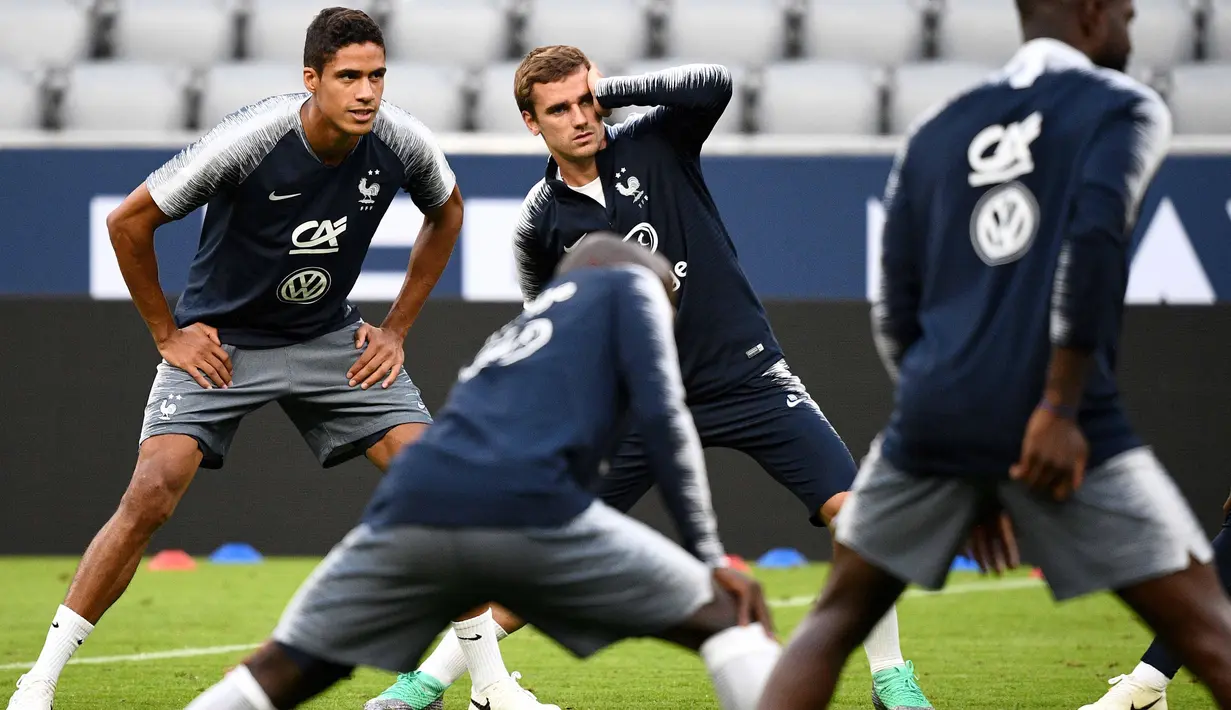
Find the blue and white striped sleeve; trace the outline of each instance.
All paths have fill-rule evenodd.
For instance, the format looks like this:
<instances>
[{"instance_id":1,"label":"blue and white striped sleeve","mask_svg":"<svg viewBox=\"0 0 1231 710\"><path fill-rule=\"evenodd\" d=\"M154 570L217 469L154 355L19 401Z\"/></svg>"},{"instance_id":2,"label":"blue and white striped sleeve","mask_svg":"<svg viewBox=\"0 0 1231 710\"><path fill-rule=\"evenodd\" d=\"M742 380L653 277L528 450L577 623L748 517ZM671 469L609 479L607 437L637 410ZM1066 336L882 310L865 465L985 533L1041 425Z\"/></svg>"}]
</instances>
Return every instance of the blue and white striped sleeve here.
<instances>
[{"instance_id":1,"label":"blue and white striped sleeve","mask_svg":"<svg viewBox=\"0 0 1231 710\"><path fill-rule=\"evenodd\" d=\"M691 414L685 403L685 394L675 341L671 306L662 283L645 267L628 267L630 289L616 298L616 335L621 375L629 393L632 416L643 439L648 461L685 546L692 554L712 567L723 566L725 553L718 536L705 463L699 437Z\"/></svg>"},{"instance_id":2,"label":"blue and white striped sleeve","mask_svg":"<svg viewBox=\"0 0 1231 710\"><path fill-rule=\"evenodd\" d=\"M154 201L163 213L173 220L181 219L206 203L225 186L238 184L255 170L283 136L293 129L298 118L298 106L307 98L307 94L291 94L272 97L242 108L225 117L220 123L148 176L145 183Z\"/></svg>"},{"instance_id":3,"label":"blue and white striped sleeve","mask_svg":"<svg viewBox=\"0 0 1231 710\"><path fill-rule=\"evenodd\" d=\"M431 131L415 117L401 108L387 102L382 102L373 131L387 146L397 154L404 167L403 187L420 210L426 212L439 207L448 201L456 186L456 178L444 153Z\"/></svg>"},{"instance_id":4,"label":"blue and white striped sleeve","mask_svg":"<svg viewBox=\"0 0 1231 710\"><path fill-rule=\"evenodd\" d=\"M881 243L881 259L879 281L874 287L871 313L874 344L884 366L893 381L897 380L899 364L905 352L920 336L921 330L917 316L921 283L915 258L916 250L912 245L912 224L907 189L903 183L906 159L910 149L912 138L905 142L895 158L886 186L883 202L886 214Z\"/></svg>"},{"instance_id":5,"label":"blue and white striped sleeve","mask_svg":"<svg viewBox=\"0 0 1231 710\"><path fill-rule=\"evenodd\" d=\"M731 101L733 94L733 79L728 67L716 64L691 64L639 75L606 77L595 83L595 98L603 108L619 108L627 106L649 106L656 107L638 122L638 126L658 127L678 149L691 154L697 154Z\"/></svg>"},{"instance_id":6,"label":"blue and white striped sleeve","mask_svg":"<svg viewBox=\"0 0 1231 710\"><path fill-rule=\"evenodd\" d=\"M548 248L542 225L544 215L550 204L552 195L550 186L541 179L529 192L523 202L514 231L513 246L519 285L524 302L528 303L537 297L545 285L553 278L559 257Z\"/></svg>"},{"instance_id":7,"label":"blue and white striped sleeve","mask_svg":"<svg viewBox=\"0 0 1231 710\"><path fill-rule=\"evenodd\" d=\"M1167 152L1172 132L1171 113L1158 95L1142 87L1125 107L1110 116L1098 130L1080 172L1078 186L1052 286L1050 333L1053 346L1089 351L1113 336L1128 280L1128 249L1144 195Z\"/></svg>"}]
</instances>

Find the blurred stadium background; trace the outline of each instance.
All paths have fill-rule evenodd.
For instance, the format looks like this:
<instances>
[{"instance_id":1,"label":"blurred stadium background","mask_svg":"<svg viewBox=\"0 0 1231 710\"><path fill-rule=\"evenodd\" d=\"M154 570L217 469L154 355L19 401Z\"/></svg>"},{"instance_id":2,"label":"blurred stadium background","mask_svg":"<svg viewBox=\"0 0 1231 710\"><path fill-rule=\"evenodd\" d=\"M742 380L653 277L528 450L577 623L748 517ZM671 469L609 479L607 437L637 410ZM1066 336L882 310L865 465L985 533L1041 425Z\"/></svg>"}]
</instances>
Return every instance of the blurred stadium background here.
<instances>
[{"instance_id":1,"label":"blurred stadium background","mask_svg":"<svg viewBox=\"0 0 1231 710\"><path fill-rule=\"evenodd\" d=\"M753 285L764 298L789 360L859 458L889 412L890 391L868 334L867 292L877 267L881 192L900 134L918 114L1003 64L1020 42L1013 0L245 0L0 0L0 315L5 332L0 354L0 555L64 555L0 563L0 683L7 687L36 652L77 557L119 500L134 462L137 431L157 356L118 273L103 222L109 210L150 172L231 110L271 94L300 91L303 33L313 14L332 3L363 7L385 27L389 69L385 98L415 113L441 139L466 199L466 224L454 257L407 343L407 366L433 409L440 407L460 365L519 307L510 244L512 223L525 191L542 176L544 149L523 128L511 94L517 58L537 44L580 45L608 75L635 73L687 62L721 62L734 70L738 92L703 153L707 177ZM1121 368L1129 409L1213 535L1229 481L1221 445L1231 427L1231 179L1231 0L1138 0L1131 74L1155 87L1172 107L1178 137L1145 203L1136 238ZM903 639L939 708L1075 707L1103 692L1105 679L1134 662L1145 634L1107 598L1089 599L1045 624L1046 595L1027 580L1007 602L995 595L907 601L903 614ZM321 555L353 524L378 476L365 461L322 472L279 410L267 407L244 423L224 471L203 473L152 547L205 556L225 542L246 541L267 555ZM252 571L214 569L183 580L144 573L81 655L103 656L250 643L261 637L311 563L289 562ZM694 660L642 645L581 667L531 633L509 640L511 663L531 673L545 698L578 707L712 707L712 696ZM708 452L721 533L732 551L753 560L771 548L794 547L814 561L829 558L828 535L809 526L797 502L740 454ZM241 653L233 649L216 657L78 669L61 694L65 707L172 707L209 683ZM399 286L420 216L404 196L393 202L352 295L369 319L381 317ZM158 232L160 274L169 299L182 289L202 216L197 213ZM769 579L789 629L821 579L812 568ZM371 672L315 707L357 707L388 678ZM866 707L863 670L855 668L841 707ZM671 534L657 499L651 496L633 512ZM1172 706L1209 707L1208 697L1186 685L1176 690ZM1029 663L1052 670L1021 673Z\"/></svg>"}]
</instances>

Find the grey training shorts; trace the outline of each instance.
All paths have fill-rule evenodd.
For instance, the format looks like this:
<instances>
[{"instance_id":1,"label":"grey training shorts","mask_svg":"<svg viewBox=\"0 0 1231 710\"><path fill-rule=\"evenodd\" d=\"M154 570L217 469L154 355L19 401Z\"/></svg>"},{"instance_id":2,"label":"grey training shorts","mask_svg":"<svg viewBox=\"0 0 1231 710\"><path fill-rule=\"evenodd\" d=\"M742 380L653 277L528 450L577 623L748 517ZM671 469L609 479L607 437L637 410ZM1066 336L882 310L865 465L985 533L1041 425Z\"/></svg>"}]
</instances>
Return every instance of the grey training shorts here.
<instances>
[{"instance_id":1,"label":"grey training shorts","mask_svg":"<svg viewBox=\"0 0 1231 710\"><path fill-rule=\"evenodd\" d=\"M493 601L505 606L582 658L620 640L657 634L683 623L714 598L712 575L705 565L655 530L596 501L584 512L562 527L514 529L399 526L376 529L361 524L333 549L293 597L273 635L274 640L336 664L406 672L416 667L425 651L453 619L482 604Z\"/></svg>"},{"instance_id":2,"label":"grey training shorts","mask_svg":"<svg viewBox=\"0 0 1231 710\"><path fill-rule=\"evenodd\" d=\"M1213 558L1212 547L1184 498L1153 452L1145 447L1127 451L1088 471L1084 483L1068 501L1059 503L1035 493L1017 481L976 481L911 475L896 469L880 455L878 440L863 463L849 497L836 520L836 540L876 566L905 581L931 589L941 589L954 557L963 549L977 516L997 501L1011 517L1023 558L1041 567L1057 601L1099 591L1116 590L1187 569L1193 558L1205 564Z\"/></svg>"},{"instance_id":3,"label":"grey training shorts","mask_svg":"<svg viewBox=\"0 0 1231 710\"><path fill-rule=\"evenodd\" d=\"M203 454L202 468L220 468L243 417L268 403L277 402L292 421L323 466L330 467L362 454L384 431L404 423L431 423L431 418L419 392L404 369L387 390L378 385L365 390L349 386L346 373L364 352L353 344L361 322L302 343L270 349L246 349L223 345L232 361L232 382L229 388L203 389L188 373L163 361L159 364L147 403L139 445L155 435L184 434L196 439Z\"/></svg>"}]
</instances>

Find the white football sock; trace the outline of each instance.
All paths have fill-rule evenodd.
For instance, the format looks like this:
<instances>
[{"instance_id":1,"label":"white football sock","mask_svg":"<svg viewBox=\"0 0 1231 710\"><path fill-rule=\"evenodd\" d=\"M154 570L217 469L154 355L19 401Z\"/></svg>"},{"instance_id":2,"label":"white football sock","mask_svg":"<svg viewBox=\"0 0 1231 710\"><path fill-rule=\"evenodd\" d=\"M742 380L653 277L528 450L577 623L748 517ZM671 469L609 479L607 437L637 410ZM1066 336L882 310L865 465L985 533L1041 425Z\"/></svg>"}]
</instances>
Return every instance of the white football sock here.
<instances>
[{"instance_id":1,"label":"white football sock","mask_svg":"<svg viewBox=\"0 0 1231 710\"><path fill-rule=\"evenodd\" d=\"M94 626L66 606L60 605L57 610L43 648L34 666L27 676L33 679L44 679L56 684L61 673L71 657L93 630Z\"/></svg>"},{"instance_id":2,"label":"white football sock","mask_svg":"<svg viewBox=\"0 0 1231 710\"><path fill-rule=\"evenodd\" d=\"M892 667L905 665L900 648L898 620L895 605L886 614L874 628L865 640L863 645L873 674Z\"/></svg>"},{"instance_id":3,"label":"white football sock","mask_svg":"<svg viewBox=\"0 0 1231 710\"><path fill-rule=\"evenodd\" d=\"M701 645L700 652L713 683L721 707L725 710L755 710L769 677L781 654L781 647L766 635L761 625L756 623L747 626L735 626L716 634Z\"/></svg>"},{"instance_id":4,"label":"white football sock","mask_svg":"<svg viewBox=\"0 0 1231 710\"><path fill-rule=\"evenodd\" d=\"M458 680L467 670L467 662L455 632L450 628L444 635L436 648L417 670L430 676L446 686L450 686ZM491 624L495 627L496 641L503 640L508 635L502 627L493 620Z\"/></svg>"},{"instance_id":5,"label":"white football sock","mask_svg":"<svg viewBox=\"0 0 1231 710\"><path fill-rule=\"evenodd\" d=\"M245 665L239 665L219 682L208 689L187 706L186 710L277 710L259 684Z\"/></svg>"},{"instance_id":6,"label":"white football sock","mask_svg":"<svg viewBox=\"0 0 1231 710\"><path fill-rule=\"evenodd\" d=\"M452 627L460 646L470 673L473 689L480 690L495 682L509 677L498 648L497 626L490 608L481 615L461 622L453 622Z\"/></svg>"},{"instance_id":7,"label":"white football sock","mask_svg":"<svg viewBox=\"0 0 1231 710\"><path fill-rule=\"evenodd\" d=\"M1161 691L1165 691L1169 684L1171 679L1149 664L1140 661L1131 674L1136 679L1151 688Z\"/></svg>"}]
</instances>

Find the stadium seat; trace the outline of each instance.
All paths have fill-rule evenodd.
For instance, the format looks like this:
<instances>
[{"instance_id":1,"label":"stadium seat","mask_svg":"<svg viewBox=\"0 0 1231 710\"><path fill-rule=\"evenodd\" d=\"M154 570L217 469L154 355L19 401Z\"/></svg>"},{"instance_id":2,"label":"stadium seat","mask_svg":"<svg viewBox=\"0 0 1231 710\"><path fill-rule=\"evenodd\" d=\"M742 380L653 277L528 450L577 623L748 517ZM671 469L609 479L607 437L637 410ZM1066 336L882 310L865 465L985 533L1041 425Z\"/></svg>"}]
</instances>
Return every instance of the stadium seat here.
<instances>
[{"instance_id":1,"label":"stadium seat","mask_svg":"<svg viewBox=\"0 0 1231 710\"><path fill-rule=\"evenodd\" d=\"M22 67L41 67L49 64L63 66L88 55L91 47L93 26L92 14L87 3L68 0L0 0L0 61Z\"/></svg>"},{"instance_id":2,"label":"stadium seat","mask_svg":"<svg viewBox=\"0 0 1231 710\"><path fill-rule=\"evenodd\" d=\"M467 76L464 68L454 65L390 62L385 86L384 99L411 113L435 133L463 131L466 119L466 105L465 88Z\"/></svg>"},{"instance_id":3,"label":"stadium seat","mask_svg":"<svg viewBox=\"0 0 1231 710\"><path fill-rule=\"evenodd\" d=\"M1165 68L1192 61L1196 55L1198 27L1192 0L1135 0L1136 16L1131 26L1133 49L1132 61L1144 67Z\"/></svg>"},{"instance_id":4,"label":"stadium seat","mask_svg":"<svg viewBox=\"0 0 1231 710\"><path fill-rule=\"evenodd\" d=\"M671 0L669 14L666 24L666 55L700 57L707 61L755 66L762 66L784 56L787 34L787 15L782 0Z\"/></svg>"},{"instance_id":5,"label":"stadium seat","mask_svg":"<svg viewBox=\"0 0 1231 710\"><path fill-rule=\"evenodd\" d=\"M906 65L897 69L891 85L889 105L889 129L892 134L899 135L904 134L916 119L935 106L956 96L994 73L999 67L995 65L953 61L939 61Z\"/></svg>"},{"instance_id":6,"label":"stadium seat","mask_svg":"<svg viewBox=\"0 0 1231 710\"><path fill-rule=\"evenodd\" d=\"M509 46L509 17L505 0L403 0L392 4L390 15L383 29L390 61L448 62L461 64L471 69L478 69L488 63L507 59Z\"/></svg>"},{"instance_id":7,"label":"stadium seat","mask_svg":"<svg viewBox=\"0 0 1231 710\"><path fill-rule=\"evenodd\" d=\"M567 44L577 46L602 69L622 67L645 56L649 47L649 28L645 0L612 0L608 2L579 2L575 0L533 0L528 9L523 38L527 50L535 47L556 44Z\"/></svg>"},{"instance_id":8,"label":"stadium seat","mask_svg":"<svg viewBox=\"0 0 1231 710\"><path fill-rule=\"evenodd\" d=\"M734 94L726 109L712 131L712 135L739 133L743 131L744 122L746 87L749 75L744 67L726 65L732 74ZM630 64L622 74L627 75L636 75L688 64L704 63L697 59L662 58L651 60L645 60ZM641 106L631 106L613 110L607 122L612 124L619 123L634 113L643 113L653 107Z\"/></svg>"},{"instance_id":9,"label":"stadium seat","mask_svg":"<svg viewBox=\"0 0 1231 710\"><path fill-rule=\"evenodd\" d=\"M115 131L178 131L187 128L187 94L188 70L164 65L132 62L93 62L74 65L68 73L59 115L62 128Z\"/></svg>"},{"instance_id":10,"label":"stadium seat","mask_svg":"<svg viewBox=\"0 0 1231 710\"><path fill-rule=\"evenodd\" d=\"M920 0L811 0L806 5L802 31L804 56L820 59L864 62L884 66L894 66L923 57L925 30L924 16Z\"/></svg>"},{"instance_id":11,"label":"stadium seat","mask_svg":"<svg viewBox=\"0 0 1231 710\"><path fill-rule=\"evenodd\" d=\"M256 62L217 64L206 72L201 103L200 128L208 130L217 124L227 115L247 105L273 95L304 92L302 68L283 62L260 63Z\"/></svg>"},{"instance_id":12,"label":"stadium seat","mask_svg":"<svg viewBox=\"0 0 1231 710\"><path fill-rule=\"evenodd\" d=\"M938 21L937 38L938 57L950 60L996 64L1005 64L1023 43L1019 17L1014 0L943 0Z\"/></svg>"},{"instance_id":13,"label":"stadium seat","mask_svg":"<svg viewBox=\"0 0 1231 710\"><path fill-rule=\"evenodd\" d=\"M765 69L758 97L758 125L760 133L793 134L875 134L880 133L881 99L882 93L877 70L872 66L851 62L819 60L776 64Z\"/></svg>"},{"instance_id":14,"label":"stadium seat","mask_svg":"<svg viewBox=\"0 0 1231 710\"><path fill-rule=\"evenodd\" d=\"M1205 29L1206 55L1210 60L1221 61L1231 60L1231 0L1209 0L1209 9L1206 16Z\"/></svg>"},{"instance_id":15,"label":"stadium seat","mask_svg":"<svg viewBox=\"0 0 1231 710\"><path fill-rule=\"evenodd\" d=\"M1170 87L1167 97L1173 116L1174 132L1178 134L1231 134L1231 94L1226 90L1231 83L1231 63L1211 63L1176 66L1170 73Z\"/></svg>"},{"instance_id":16,"label":"stadium seat","mask_svg":"<svg viewBox=\"0 0 1231 710\"><path fill-rule=\"evenodd\" d=\"M43 96L42 92L41 77L32 72L7 66L0 65L0 95L5 97L5 110L0 112L0 130L32 130L40 128L42 123Z\"/></svg>"},{"instance_id":17,"label":"stadium seat","mask_svg":"<svg viewBox=\"0 0 1231 710\"><path fill-rule=\"evenodd\" d=\"M514 76L519 62L502 62L490 65L481 73L476 104L475 124L478 131L516 135L529 135L518 109L514 95Z\"/></svg>"},{"instance_id":18,"label":"stadium seat","mask_svg":"<svg viewBox=\"0 0 1231 710\"><path fill-rule=\"evenodd\" d=\"M143 61L165 61L200 66L232 59L235 47L235 15L231 0L182 0L172 3L161 0L119 0L111 36L115 56L126 60Z\"/></svg>"},{"instance_id":19,"label":"stadium seat","mask_svg":"<svg viewBox=\"0 0 1231 710\"><path fill-rule=\"evenodd\" d=\"M306 31L313 18L327 5L318 0L252 0L246 15L245 57L259 61L302 61ZM346 6L371 12L374 0L354 0Z\"/></svg>"}]
</instances>

